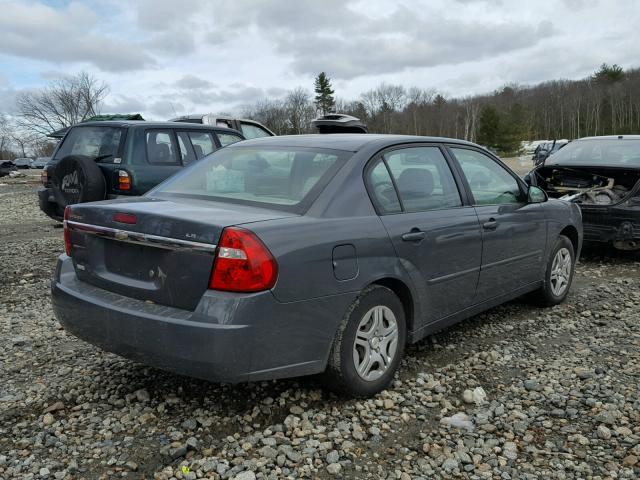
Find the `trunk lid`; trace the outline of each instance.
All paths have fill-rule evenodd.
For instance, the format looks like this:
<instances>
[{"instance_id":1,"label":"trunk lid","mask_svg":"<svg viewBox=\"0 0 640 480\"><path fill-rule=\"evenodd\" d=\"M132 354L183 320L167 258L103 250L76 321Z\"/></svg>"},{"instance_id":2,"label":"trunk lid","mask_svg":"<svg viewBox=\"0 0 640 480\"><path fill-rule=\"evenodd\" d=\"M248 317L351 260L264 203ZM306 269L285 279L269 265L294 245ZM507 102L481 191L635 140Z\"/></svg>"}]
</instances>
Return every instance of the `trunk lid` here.
<instances>
[{"instance_id":1,"label":"trunk lid","mask_svg":"<svg viewBox=\"0 0 640 480\"><path fill-rule=\"evenodd\" d=\"M287 217L293 214L273 210L207 201L140 197L138 198L73 205L67 222L72 244L72 256L76 273L79 279L109 291L134 298L183 309L193 310L208 286L213 264L215 247L224 227ZM131 223L113 220L116 214L125 214L123 220Z\"/></svg>"}]
</instances>

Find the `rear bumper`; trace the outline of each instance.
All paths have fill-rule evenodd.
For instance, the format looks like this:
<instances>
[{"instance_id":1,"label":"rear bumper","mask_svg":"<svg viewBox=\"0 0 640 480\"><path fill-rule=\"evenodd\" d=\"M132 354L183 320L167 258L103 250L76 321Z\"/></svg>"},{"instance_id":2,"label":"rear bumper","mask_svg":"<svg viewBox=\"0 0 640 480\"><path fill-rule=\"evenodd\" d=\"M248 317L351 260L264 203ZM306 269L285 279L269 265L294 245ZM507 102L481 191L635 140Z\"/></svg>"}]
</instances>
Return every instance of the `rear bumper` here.
<instances>
[{"instance_id":1,"label":"rear bumper","mask_svg":"<svg viewBox=\"0 0 640 480\"><path fill-rule=\"evenodd\" d=\"M71 260L64 255L59 259L55 278L52 284L52 297L55 314L65 330L80 338L105 350L139 362L176 373L209 380L233 383L314 374L324 370L333 338L341 318L355 296L350 294L285 304L279 303L270 292L247 294L207 291L194 311L183 310L140 301L98 288L77 279Z\"/></svg>"},{"instance_id":2,"label":"rear bumper","mask_svg":"<svg viewBox=\"0 0 640 480\"><path fill-rule=\"evenodd\" d=\"M61 221L64 213L64 211L56 202L51 188L44 187L40 187L37 192L38 196L39 206L41 210L48 216L56 220Z\"/></svg>"}]
</instances>

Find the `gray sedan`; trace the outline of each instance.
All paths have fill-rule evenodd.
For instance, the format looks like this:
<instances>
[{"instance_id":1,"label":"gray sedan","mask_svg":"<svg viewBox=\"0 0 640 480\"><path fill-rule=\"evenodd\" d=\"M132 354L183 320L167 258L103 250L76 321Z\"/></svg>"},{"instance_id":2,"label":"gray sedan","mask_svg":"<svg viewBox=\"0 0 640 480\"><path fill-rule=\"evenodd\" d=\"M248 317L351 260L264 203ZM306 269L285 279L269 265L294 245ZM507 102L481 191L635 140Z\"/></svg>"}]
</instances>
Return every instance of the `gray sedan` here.
<instances>
[{"instance_id":1,"label":"gray sedan","mask_svg":"<svg viewBox=\"0 0 640 480\"><path fill-rule=\"evenodd\" d=\"M526 184L496 157L472 143L445 138L338 134L263 138L237 143L209 155L141 197L74 205L65 209L65 255L60 256L52 288L56 316L67 331L110 352L164 369L209 380L231 382L252 381L321 373L327 387L351 395L368 397L389 386L407 343L416 342L433 332L521 295L530 294L545 306L560 303L567 297L582 242L581 216L577 205L548 198L542 190Z\"/></svg>"}]
</instances>

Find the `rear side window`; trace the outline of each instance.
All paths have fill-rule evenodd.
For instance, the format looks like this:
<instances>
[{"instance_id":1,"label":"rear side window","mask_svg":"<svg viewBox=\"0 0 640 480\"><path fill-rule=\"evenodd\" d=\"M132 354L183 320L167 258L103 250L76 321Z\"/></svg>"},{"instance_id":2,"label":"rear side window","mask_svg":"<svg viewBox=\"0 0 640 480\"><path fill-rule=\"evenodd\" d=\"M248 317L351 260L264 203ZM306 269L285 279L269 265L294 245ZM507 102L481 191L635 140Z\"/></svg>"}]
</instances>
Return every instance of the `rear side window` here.
<instances>
[{"instance_id":1,"label":"rear side window","mask_svg":"<svg viewBox=\"0 0 640 480\"><path fill-rule=\"evenodd\" d=\"M404 212L414 212L458 207L463 204L452 173L445 158L438 147L415 147L401 149L386 153L383 157L393 177Z\"/></svg>"},{"instance_id":2,"label":"rear side window","mask_svg":"<svg viewBox=\"0 0 640 480\"><path fill-rule=\"evenodd\" d=\"M69 155L78 155L87 156L93 158L99 158L99 161L107 163L112 162L117 155L123 135L123 129L119 127L91 126L73 127L63 141L54 158L59 159L63 158Z\"/></svg>"},{"instance_id":3,"label":"rear side window","mask_svg":"<svg viewBox=\"0 0 640 480\"><path fill-rule=\"evenodd\" d=\"M169 130L148 130L146 133L146 143L147 157L150 164L178 164L177 149L173 137L173 132Z\"/></svg>"},{"instance_id":4,"label":"rear side window","mask_svg":"<svg viewBox=\"0 0 640 480\"><path fill-rule=\"evenodd\" d=\"M242 138L238 135L227 133L225 133L217 132L217 135L220 142L221 146L225 146L242 140Z\"/></svg>"},{"instance_id":5,"label":"rear side window","mask_svg":"<svg viewBox=\"0 0 640 480\"><path fill-rule=\"evenodd\" d=\"M189 132L188 134L195 153L197 159L200 159L216 150L216 146L215 145L211 134L207 132Z\"/></svg>"},{"instance_id":6,"label":"rear side window","mask_svg":"<svg viewBox=\"0 0 640 480\"><path fill-rule=\"evenodd\" d=\"M271 136L269 132L265 130L265 129L253 124L242 122L241 125L241 129L243 134L246 139L258 138Z\"/></svg>"}]
</instances>

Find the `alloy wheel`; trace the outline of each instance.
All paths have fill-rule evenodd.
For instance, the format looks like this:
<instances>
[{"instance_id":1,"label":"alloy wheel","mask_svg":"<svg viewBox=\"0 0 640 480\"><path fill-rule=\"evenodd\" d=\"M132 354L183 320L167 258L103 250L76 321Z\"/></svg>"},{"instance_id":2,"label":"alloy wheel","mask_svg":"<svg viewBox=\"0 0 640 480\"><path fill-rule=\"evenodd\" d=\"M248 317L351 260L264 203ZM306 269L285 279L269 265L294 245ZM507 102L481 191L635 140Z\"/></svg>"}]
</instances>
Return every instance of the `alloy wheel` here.
<instances>
[{"instance_id":1,"label":"alloy wheel","mask_svg":"<svg viewBox=\"0 0 640 480\"><path fill-rule=\"evenodd\" d=\"M378 379L386 372L396 356L398 344L398 327L395 315L391 309L383 305L379 305L372 308L364 315L359 323L353 348L353 360L356 371L361 378L367 381L373 381Z\"/></svg>"},{"instance_id":2,"label":"alloy wheel","mask_svg":"<svg viewBox=\"0 0 640 480\"><path fill-rule=\"evenodd\" d=\"M552 264L550 278L550 284L552 293L557 297L563 295L569 286L572 270L572 260L570 252L566 247L559 249L554 258Z\"/></svg>"}]
</instances>

